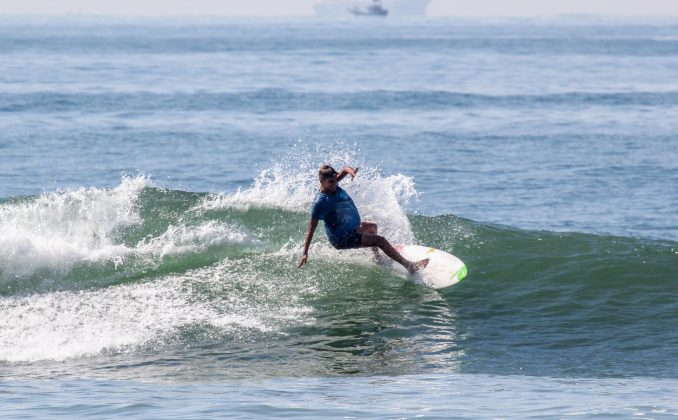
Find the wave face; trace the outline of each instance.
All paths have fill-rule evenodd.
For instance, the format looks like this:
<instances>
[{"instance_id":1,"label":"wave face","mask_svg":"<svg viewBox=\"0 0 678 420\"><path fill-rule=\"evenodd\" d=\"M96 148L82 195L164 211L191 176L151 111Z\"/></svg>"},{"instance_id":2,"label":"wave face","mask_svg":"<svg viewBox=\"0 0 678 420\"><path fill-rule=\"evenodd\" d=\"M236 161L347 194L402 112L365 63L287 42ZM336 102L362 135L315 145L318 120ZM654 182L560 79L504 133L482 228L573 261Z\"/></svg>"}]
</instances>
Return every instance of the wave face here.
<instances>
[{"instance_id":1,"label":"wave face","mask_svg":"<svg viewBox=\"0 0 678 420\"><path fill-rule=\"evenodd\" d=\"M367 167L355 181L343 183L367 220L377 221L383 234L396 242L417 242L452 252L468 263L468 280L440 292L417 285L386 267L374 265L367 250L335 252L318 229L308 265L300 271L296 267L308 217L308 208L317 180L306 168L293 173L279 164L261 173L252 187L226 195L158 189L145 177L125 178L112 189L82 188L29 197L13 197L0 204L0 312L0 363L17 376L38 374L30 367L39 362L64 375L94 375L111 362L127 368L115 370L115 377L225 377L401 374L425 371L562 376L639 376L678 377L675 362L677 337L673 323L677 316L678 243L586 234L530 231L480 223L450 215L430 216L406 214L403 206L417 195L410 177L383 177ZM197 357L206 362L187 374L187 360Z\"/></svg>"}]
</instances>

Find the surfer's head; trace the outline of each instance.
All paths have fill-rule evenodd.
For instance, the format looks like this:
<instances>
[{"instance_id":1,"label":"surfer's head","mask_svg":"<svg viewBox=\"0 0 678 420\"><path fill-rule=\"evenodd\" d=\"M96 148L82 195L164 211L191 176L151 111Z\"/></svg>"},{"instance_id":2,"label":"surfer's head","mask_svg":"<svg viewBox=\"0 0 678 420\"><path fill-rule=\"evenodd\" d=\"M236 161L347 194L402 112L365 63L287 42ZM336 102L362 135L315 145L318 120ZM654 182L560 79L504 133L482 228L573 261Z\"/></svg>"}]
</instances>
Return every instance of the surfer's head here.
<instances>
[{"instance_id":1,"label":"surfer's head","mask_svg":"<svg viewBox=\"0 0 678 420\"><path fill-rule=\"evenodd\" d=\"M332 178L336 178L336 177L338 173L333 167L327 164L320 166L319 173L319 178L321 182L323 179Z\"/></svg>"},{"instance_id":2,"label":"surfer's head","mask_svg":"<svg viewBox=\"0 0 678 420\"><path fill-rule=\"evenodd\" d=\"M319 179L321 186L321 191L325 193L329 193L333 194L336 190L337 186L337 171L331 166L326 164L321 166L319 170Z\"/></svg>"}]
</instances>

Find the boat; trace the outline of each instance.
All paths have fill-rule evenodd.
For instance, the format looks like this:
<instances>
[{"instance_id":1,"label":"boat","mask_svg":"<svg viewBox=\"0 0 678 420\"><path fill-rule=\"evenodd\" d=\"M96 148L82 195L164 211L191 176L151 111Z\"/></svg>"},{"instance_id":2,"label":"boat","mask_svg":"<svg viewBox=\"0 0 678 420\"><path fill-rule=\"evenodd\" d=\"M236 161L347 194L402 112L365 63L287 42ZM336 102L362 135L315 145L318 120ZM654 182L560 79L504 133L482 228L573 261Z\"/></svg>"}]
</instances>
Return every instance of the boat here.
<instances>
[{"instance_id":1,"label":"boat","mask_svg":"<svg viewBox=\"0 0 678 420\"><path fill-rule=\"evenodd\" d=\"M383 8L388 10L388 17L401 18L405 18L422 17L426 16L426 9L432 0L382 0ZM356 4L356 0L323 0L312 6L316 16L324 18L340 18L349 16L350 10L356 8ZM362 11L366 8L363 4ZM361 8L357 7L360 11Z\"/></svg>"},{"instance_id":2,"label":"boat","mask_svg":"<svg viewBox=\"0 0 678 420\"><path fill-rule=\"evenodd\" d=\"M373 0L372 4L371 4L364 8L361 8L356 6L348 9L349 13L355 16L385 16L388 14L388 10L384 8L379 0Z\"/></svg>"}]
</instances>

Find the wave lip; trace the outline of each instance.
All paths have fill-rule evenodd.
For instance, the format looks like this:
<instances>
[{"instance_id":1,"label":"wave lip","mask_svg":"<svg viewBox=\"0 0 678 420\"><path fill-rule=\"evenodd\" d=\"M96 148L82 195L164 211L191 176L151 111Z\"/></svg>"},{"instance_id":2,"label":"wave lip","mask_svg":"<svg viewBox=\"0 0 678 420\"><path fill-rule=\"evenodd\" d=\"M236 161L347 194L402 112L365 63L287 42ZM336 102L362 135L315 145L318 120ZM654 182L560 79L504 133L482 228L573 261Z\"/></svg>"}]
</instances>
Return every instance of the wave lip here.
<instances>
[{"instance_id":1,"label":"wave lip","mask_svg":"<svg viewBox=\"0 0 678 420\"><path fill-rule=\"evenodd\" d=\"M42 288L85 287L120 281L129 276L137 276L147 270L156 268L164 258L191 255L199 255L207 249L252 241L247 233L239 227L219 220L186 220L180 216L173 216L158 224L158 214L171 211L173 193L150 188L147 177L123 178L118 186L109 190L93 188L56 192L37 197L20 198L0 204L0 292L7 294L36 291ZM155 208L147 196L157 194L164 200Z\"/></svg>"},{"instance_id":2,"label":"wave lip","mask_svg":"<svg viewBox=\"0 0 678 420\"><path fill-rule=\"evenodd\" d=\"M35 199L24 199L19 202L11 202L0 205L0 264L1 270L0 281L6 281L14 277L26 277L44 269L56 272L68 272L75 264L113 258L123 250L124 246L116 242L120 229L140 224L142 221L135 206L137 198L147 184L147 180L143 177L123 179L120 185L110 190L91 188L45 194Z\"/></svg>"}]
</instances>

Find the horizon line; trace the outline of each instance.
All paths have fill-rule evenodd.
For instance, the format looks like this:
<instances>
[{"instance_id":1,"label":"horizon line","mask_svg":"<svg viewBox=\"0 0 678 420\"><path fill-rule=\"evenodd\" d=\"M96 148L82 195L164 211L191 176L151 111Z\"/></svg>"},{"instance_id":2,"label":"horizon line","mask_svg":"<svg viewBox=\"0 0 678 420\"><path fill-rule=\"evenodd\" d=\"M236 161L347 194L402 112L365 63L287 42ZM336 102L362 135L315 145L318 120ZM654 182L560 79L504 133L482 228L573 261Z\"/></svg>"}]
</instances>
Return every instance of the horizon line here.
<instances>
[{"instance_id":1,"label":"horizon line","mask_svg":"<svg viewBox=\"0 0 678 420\"><path fill-rule=\"evenodd\" d=\"M635 14L613 13L568 13L546 14L504 15L499 14L495 15L423 15L373 18L369 17L339 16L329 16L312 14L284 15L276 15L218 14L214 13L208 14L183 14L179 13L157 14L99 13L63 12L65 13L13 13L0 15L0 19L16 17L106 17L121 18L125 17L134 18L165 18L169 17L186 18L198 17L203 18L315 18L328 20L333 19L348 19L360 21L378 21L412 19L433 18L515 18L541 18L564 17L595 17L654 18L678 18L678 14Z\"/></svg>"}]
</instances>

